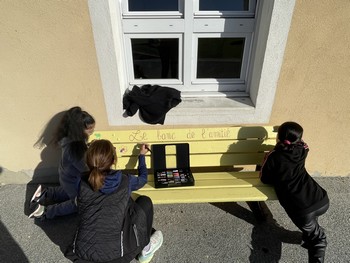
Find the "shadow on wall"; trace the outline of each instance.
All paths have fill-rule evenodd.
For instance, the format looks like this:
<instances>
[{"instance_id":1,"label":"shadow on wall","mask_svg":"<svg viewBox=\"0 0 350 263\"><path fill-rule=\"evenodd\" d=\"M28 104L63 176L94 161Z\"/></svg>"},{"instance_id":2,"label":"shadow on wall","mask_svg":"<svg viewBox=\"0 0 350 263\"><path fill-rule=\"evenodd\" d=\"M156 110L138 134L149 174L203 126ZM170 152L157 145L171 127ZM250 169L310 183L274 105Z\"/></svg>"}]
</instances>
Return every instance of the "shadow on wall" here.
<instances>
[{"instance_id":1,"label":"shadow on wall","mask_svg":"<svg viewBox=\"0 0 350 263\"><path fill-rule=\"evenodd\" d=\"M45 127L40 136L34 145L36 148L42 149L41 156L41 162L37 166L34 171L32 183L58 183L58 168L59 162L61 155L61 149L52 144L53 136L62 118L66 111L61 111L63 112L58 113L52 117Z\"/></svg>"},{"instance_id":2,"label":"shadow on wall","mask_svg":"<svg viewBox=\"0 0 350 263\"><path fill-rule=\"evenodd\" d=\"M61 155L61 148L56 146L52 142L53 136L62 118L66 111L62 111L54 115L48 122L42 132L40 136L34 145L34 146L42 150L40 155L41 157L41 161L36 167L33 174L32 180L27 184L25 201L24 206L24 213L29 216L30 213L29 206L29 202L38 184L49 184L51 185L59 183L58 178L58 166L60 161ZM34 185L34 187L30 186Z\"/></svg>"},{"instance_id":3,"label":"shadow on wall","mask_svg":"<svg viewBox=\"0 0 350 263\"><path fill-rule=\"evenodd\" d=\"M245 162L244 154L254 153L261 152L266 152L272 150L271 145L264 144L265 140L268 139L268 133L264 127L258 126L253 126L251 127L242 127L239 131L237 137L237 142L230 145L226 153L222 155L221 160L220 159L221 164L231 163L234 158L239 162L243 157L242 161ZM236 168L239 169L238 165Z\"/></svg>"},{"instance_id":4,"label":"shadow on wall","mask_svg":"<svg viewBox=\"0 0 350 263\"><path fill-rule=\"evenodd\" d=\"M29 262L29 261L24 253L18 244L13 238L12 236L2 222L0 220L0 245L1 243L0 250L0 257L2 262ZM0 174L2 170L0 166Z\"/></svg>"},{"instance_id":5,"label":"shadow on wall","mask_svg":"<svg viewBox=\"0 0 350 263\"><path fill-rule=\"evenodd\" d=\"M53 116L48 122L40 136L34 145L37 148L42 149L41 154L41 161L35 169L32 180L27 184L26 189L24 208L24 212L27 216L32 212L30 209L30 200L36 189L38 184L42 184L47 187L59 185L58 174L58 168L61 157L61 148L51 143L56 130L60 122L66 111L63 111ZM77 225L77 218L74 214L63 218L59 218L45 221L40 221L40 219L34 219L36 225L37 225L43 230L53 243L59 246L62 252L63 253L68 245L72 242ZM28 262L24 260L20 260L17 262Z\"/></svg>"}]
</instances>

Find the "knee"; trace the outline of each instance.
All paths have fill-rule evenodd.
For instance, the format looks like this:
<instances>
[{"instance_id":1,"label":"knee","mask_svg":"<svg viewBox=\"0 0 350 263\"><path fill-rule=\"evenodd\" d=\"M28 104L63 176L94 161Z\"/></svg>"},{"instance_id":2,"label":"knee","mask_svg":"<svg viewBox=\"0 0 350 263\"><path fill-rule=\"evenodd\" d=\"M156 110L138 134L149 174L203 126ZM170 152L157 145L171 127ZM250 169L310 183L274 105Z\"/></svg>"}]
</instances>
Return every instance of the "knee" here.
<instances>
[{"instance_id":1,"label":"knee","mask_svg":"<svg viewBox=\"0 0 350 263\"><path fill-rule=\"evenodd\" d=\"M147 196L142 195L140 196L136 199L136 202L148 202L152 203L152 200Z\"/></svg>"},{"instance_id":2,"label":"knee","mask_svg":"<svg viewBox=\"0 0 350 263\"><path fill-rule=\"evenodd\" d=\"M147 196L140 196L134 201L138 204L142 206L153 207L153 204L151 199Z\"/></svg>"},{"instance_id":3,"label":"knee","mask_svg":"<svg viewBox=\"0 0 350 263\"><path fill-rule=\"evenodd\" d=\"M316 233L312 233L312 235L308 235L303 237L303 242L302 246L305 248L310 249L314 249L318 250L321 249L321 250L326 248L327 246L327 238L325 233L323 229L321 227Z\"/></svg>"}]
</instances>

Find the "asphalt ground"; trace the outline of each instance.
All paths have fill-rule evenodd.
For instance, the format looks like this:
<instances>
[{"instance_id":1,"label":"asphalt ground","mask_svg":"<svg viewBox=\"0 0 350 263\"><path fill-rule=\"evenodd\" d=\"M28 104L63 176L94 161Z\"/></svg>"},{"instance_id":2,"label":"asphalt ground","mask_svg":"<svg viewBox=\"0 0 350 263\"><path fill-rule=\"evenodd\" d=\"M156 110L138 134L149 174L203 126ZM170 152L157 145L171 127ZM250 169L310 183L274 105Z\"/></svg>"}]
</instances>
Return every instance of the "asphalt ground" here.
<instances>
[{"instance_id":1,"label":"asphalt ground","mask_svg":"<svg viewBox=\"0 0 350 263\"><path fill-rule=\"evenodd\" d=\"M155 205L154 227L162 231L164 236L163 246L156 252L152 262L165 263L205 263L246 262L268 263L279 262L307 262L307 251L300 246L301 238L301 232L295 227L277 201L268 201L264 203L264 211L267 217L265 221L258 220L251 211L246 203L236 203ZM4 184L0 178L0 262L72 262L64 257L63 252L72 239L77 223L77 215L68 216L48 221L40 221L27 218L29 212L27 206L28 201L36 188L36 184L26 183ZM349 210L350 190L350 177L316 177L315 179L327 190L331 201L330 207L327 213L319 218L320 225L325 228L329 242L326 253L326 262L350 262L349 242L350 236L350 215Z\"/></svg>"}]
</instances>

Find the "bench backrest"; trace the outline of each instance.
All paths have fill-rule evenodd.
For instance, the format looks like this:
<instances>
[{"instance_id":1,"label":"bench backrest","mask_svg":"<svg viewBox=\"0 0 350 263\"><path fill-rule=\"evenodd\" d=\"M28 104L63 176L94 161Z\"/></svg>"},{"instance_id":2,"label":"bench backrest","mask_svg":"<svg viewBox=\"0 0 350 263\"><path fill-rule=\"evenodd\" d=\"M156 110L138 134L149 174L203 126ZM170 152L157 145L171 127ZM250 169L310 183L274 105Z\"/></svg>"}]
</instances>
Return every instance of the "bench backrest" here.
<instances>
[{"instance_id":1,"label":"bench backrest","mask_svg":"<svg viewBox=\"0 0 350 263\"><path fill-rule=\"evenodd\" d=\"M170 144L187 142L190 146L190 160L191 168L218 167L231 167L237 165L256 165L261 164L266 151L270 151L276 143L276 129L272 126L249 126L245 127L221 127L199 128L148 129L132 130L97 131L90 137L90 141L97 139L106 139L111 141L116 148L118 160L115 168L131 170L137 168L138 144L144 143L155 144ZM152 169L151 164L150 154L147 154L146 159L147 167Z\"/></svg>"}]
</instances>

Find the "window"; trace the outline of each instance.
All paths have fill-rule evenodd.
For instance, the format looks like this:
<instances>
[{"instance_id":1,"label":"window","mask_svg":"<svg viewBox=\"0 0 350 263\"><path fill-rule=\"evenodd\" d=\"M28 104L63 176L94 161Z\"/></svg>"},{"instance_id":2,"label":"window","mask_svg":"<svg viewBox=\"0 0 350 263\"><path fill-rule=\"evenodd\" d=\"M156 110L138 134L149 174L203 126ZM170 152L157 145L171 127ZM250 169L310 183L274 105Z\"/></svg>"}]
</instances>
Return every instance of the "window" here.
<instances>
[{"instance_id":1,"label":"window","mask_svg":"<svg viewBox=\"0 0 350 263\"><path fill-rule=\"evenodd\" d=\"M109 124L113 126L144 125L138 116L123 118L122 98L127 88L136 83L158 84L156 82L166 85L179 87L182 91L182 102L167 113L165 125L195 125L218 124L234 125L267 123L270 117L284 52L296 0L283 0L279 1L263 0L250 1L242 0L187 0L183 1L173 0L99 0L89 0L88 2L101 80ZM165 55L160 52L160 43L171 46L172 54ZM215 62L215 70L211 70L211 64ZM144 79L148 74L150 79ZM227 71L227 67L233 68Z\"/></svg>"},{"instance_id":2,"label":"window","mask_svg":"<svg viewBox=\"0 0 350 263\"><path fill-rule=\"evenodd\" d=\"M256 0L237 0L233 1L221 0L195 0L191 1L179 0L122 0L122 22L123 36L125 43L125 60L129 87L134 85L153 84L168 85L182 91L182 96L191 95L201 95L204 91L209 96L214 94L223 93L227 96L233 96L239 92L247 94L247 80L249 76L248 71L253 38L256 6Z\"/></svg>"}]
</instances>

